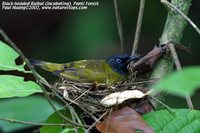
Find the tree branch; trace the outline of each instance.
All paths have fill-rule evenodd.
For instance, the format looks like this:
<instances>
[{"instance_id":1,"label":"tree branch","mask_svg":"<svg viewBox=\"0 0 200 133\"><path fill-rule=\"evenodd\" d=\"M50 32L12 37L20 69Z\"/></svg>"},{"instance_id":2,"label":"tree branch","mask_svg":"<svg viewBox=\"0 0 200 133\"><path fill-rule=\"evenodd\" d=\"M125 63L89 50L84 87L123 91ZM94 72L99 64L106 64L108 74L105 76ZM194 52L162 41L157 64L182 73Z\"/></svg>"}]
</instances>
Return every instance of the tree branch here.
<instances>
[{"instance_id":1,"label":"tree branch","mask_svg":"<svg viewBox=\"0 0 200 133\"><path fill-rule=\"evenodd\" d=\"M199 35L200 33L200 29L196 26L192 20L189 19L191 18L189 18L181 11L175 6L166 0L161 0L161 2L170 8L173 9L178 13L192 26L198 33Z\"/></svg>"},{"instance_id":2,"label":"tree branch","mask_svg":"<svg viewBox=\"0 0 200 133\"><path fill-rule=\"evenodd\" d=\"M168 14L164 29L160 39L160 44L168 44L169 42L173 42L180 43L180 41L182 37L183 31L187 24L184 18L180 15L170 10L168 10ZM168 73L172 71L173 66L173 62L170 56L164 56L156 65L152 73L151 74L151 78L161 78L167 74ZM173 5L174 5L185 14L187 14L190 6L191 4L191 0L172 0Z\"/></svg>"},{"instance_id":3,"label":"tree branch","mask_svg":"<svg viewBox=\"0 0 200 133\"><path fill-rule=\"evenodd\" d=\"M170 42L180 43L180 42L182 38L183 31L187 24L184 18L179 14L169 9L168 12L167 18L163 32L160 39L160 44L167 44ZM150 78L163 78L164 76L172 71L174 63L170 55L165 55L155 66L151 74ZM182 12L186 15L188 14L189 8L191 4L191 0L171 0L171 3L175 6ZM156 103L152 103L156 106L157 105Z\"/></svg>"}]
</instances>

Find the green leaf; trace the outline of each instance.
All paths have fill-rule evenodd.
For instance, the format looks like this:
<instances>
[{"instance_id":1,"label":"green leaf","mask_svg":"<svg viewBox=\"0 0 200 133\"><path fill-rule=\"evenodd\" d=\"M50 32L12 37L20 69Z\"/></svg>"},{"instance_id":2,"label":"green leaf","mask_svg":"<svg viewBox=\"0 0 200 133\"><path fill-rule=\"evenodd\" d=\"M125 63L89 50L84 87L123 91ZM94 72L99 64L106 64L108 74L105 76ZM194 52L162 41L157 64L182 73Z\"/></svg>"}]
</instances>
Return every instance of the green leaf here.
<instances>
[{"instance_id":1,"label":"green leaf","mask_svg":"<svg viewBox=\"0 0 200 133\"><path fill-rule=\"evenodd\" d=\"M0 102L0 117L2 117L19 120L25 121L36 122L44 122L48 117L50 115L54 112L52 108L44 97L40 96L32 95L32 96L21 98L17 98L1 99ZM26 128L31 127L31 125L27 125L15 123L12 123L0 120L0 132L4 132L2 133L8 132L12 132ZM61 107L61 105L55 102L54 101L54 105L57 107Z\"/></svg>"},{"instance_id":2,"label":"green leaf","mask_svg":"<svg viewBox=\"0 0 200 133\"><path fill-rule=\"evenodd\" d=\"M164 91L175 95L183 96L192 95L200 86L200 67L198 66L195 66L191 67L187 67L182 70L183 71L178 71L171 74L165 77L164 79L160 81L152 87L155 91L156 92L160 91Z\"/></svg>"},{"instance_id":3,"label":"green leaf","mask_svg":"<svg viewBox=\"0 0 200 133\"><path fill-rule=\"evenodd\" d=\"M72 126L68 126L62 127L64 126L44 126L40 129L40 133L75 133L74 127ZM49 123L66 123L68 122L64 122L64 121L57 113L53 113L47 120L46 122ZM63 111L65 110L60 110L60 114L61 112L64 116L64 113L66 117L70 119L72 119L70 113L70 111L69 110ZM84 133L84 129L82 128L78 128L77 126L78 132L79 133Z\"/></svg>"},{"instance_id":4,"label":"green leaf","mask_svg":"<svg viewBox=\"0 0 200 133\"><path fill-rule=\"evenodd\" d=\"M25 71L24 69L24 65L16 65L15 63L15 59L20 56L19 55L17 52L16 52L10 47L6 44L1 41L0 42L0 70L5 70L3 71L12 70Z\"/></svg>"},{"instance_id":5,"label":"green leaf","mask_svg":"<svg viewBox=\"0 0 200 133\"><path fill-rule=\"evenodd\" d=\"M62 126L44 126L40 129L40 133L50 133L48 132L56 133L61 132L63 128ZM47 123L63 123L63 119L61 119L59 115L57 113L53 113L50 117L49 116L46 122ZM63 114L64 111L59 111Z\"/></svg>"},{"instance_id":6,"label":"green leaf","mask_svg":"<svg viewBox=\"0 0 200 133\"><path fill-rule=\"evenodd\" d=\"M22 97L30 95L34 93L41 93L42 91L40 87L35 83L31 81L23 81L23 79L25 78L16 76L8 75L0 75L0 98L18 97Z\"/></svg>"},{"instance_id":7,"label":"green leaf","mask_svg":"<svg viewBox=\"0 0 200 133\"><path fill-rule=\"evenodd\" d=\"M143 115L144 120L154 129L155 133L200 133L200 111L195 110L183 109L174 109L174 111L175 113L170 112L167 110L161 110L153 112Z\"/></svg>"}]
</instances>

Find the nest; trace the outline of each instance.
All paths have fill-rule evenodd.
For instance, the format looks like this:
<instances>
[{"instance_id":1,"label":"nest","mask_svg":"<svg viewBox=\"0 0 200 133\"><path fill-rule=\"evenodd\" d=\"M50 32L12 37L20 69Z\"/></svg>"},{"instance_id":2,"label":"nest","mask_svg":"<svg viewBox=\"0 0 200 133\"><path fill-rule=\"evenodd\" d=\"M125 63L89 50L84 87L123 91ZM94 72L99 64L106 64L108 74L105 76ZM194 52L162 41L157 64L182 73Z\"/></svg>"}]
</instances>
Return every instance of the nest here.
<instances>
[{"instance_id":1,"label":"nest","mask_svg":"<svg viewBox=\"0 0 200 133\"><path fill-rule=\"evenodd\" d=\"M54 84L54 88L55 88L61 93L68 104L74 104L76 105L86 113L94 114L97 115L101 116L104 112L110 108L111 107L106 107L102 105L101 100L110 94L117 92L122 92L126 90L138 90L144 93L148 90L145 86L148 81L137 80L136 78L130 77L132 78L128 78L125 82L116 83L111 86L105 85L107 84L93 83L83 83L71 81L63 79ZM127 105L135 109L137 107L141 107L142 103L144 103L145 99L149 99L146 96L145 98L137 100L129 99L118 105L113 106L115 109L121 107L119 106Z\"/></svg>"}]
</instances>

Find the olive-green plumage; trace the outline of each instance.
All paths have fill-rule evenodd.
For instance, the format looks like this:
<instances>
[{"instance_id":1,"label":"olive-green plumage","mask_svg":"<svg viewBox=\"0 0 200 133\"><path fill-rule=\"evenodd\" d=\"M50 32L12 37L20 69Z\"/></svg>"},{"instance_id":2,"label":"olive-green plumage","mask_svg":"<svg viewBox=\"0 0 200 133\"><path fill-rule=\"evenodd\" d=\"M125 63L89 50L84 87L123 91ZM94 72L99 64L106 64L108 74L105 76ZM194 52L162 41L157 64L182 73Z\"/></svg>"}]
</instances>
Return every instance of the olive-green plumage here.
<instances>
[{"instance_id":1,"label":"olive-green plumage","mask_svg":"<svg viewBox=\"0 0 200 133\"><path fill-rule=\"evenodd\" d=\"M111 84L117 82L121 81L125 79L127 75L127 68L128 62L129 62L134 59L136 59L136 57L125 56L119 55L121 56L116 56L112 57L107 60L83 60L67 63L60 64L56 63L52 63L43 61L34 60L30 60L30 63L35 66L38 66L46 70L51 72L60 77L75 81L84 82L94 82Z\"/></svg>"},{"instance_id":2,"label":"olive-green plumage","mask_svg":"<svg viewBox=\"0 0 200 133\"><path fill-rule=\"evenodd\" d=\"M111 83L120 81L124 79L126 77L112 70L112 68L107 64L105 60L97 60L99 61L91 60L80 60L82 61L78 61L69 63L62 64L52 63L43 62L41 63L41 67L46 70L54 73L57 74L62 77L72 80L82 82L92 82L107 83Z\"/></svg>"}]
</instances>

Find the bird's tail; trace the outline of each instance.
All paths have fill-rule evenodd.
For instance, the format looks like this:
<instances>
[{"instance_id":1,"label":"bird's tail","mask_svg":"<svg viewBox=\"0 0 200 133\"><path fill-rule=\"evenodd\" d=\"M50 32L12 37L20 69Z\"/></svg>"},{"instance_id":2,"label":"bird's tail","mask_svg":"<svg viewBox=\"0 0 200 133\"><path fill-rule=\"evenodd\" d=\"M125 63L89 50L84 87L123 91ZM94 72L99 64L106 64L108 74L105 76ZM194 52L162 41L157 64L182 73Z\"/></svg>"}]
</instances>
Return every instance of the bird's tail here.
<instances>
[{"instance_id":1,"label":"bird's tail","mask_svg":"<svg viewBox=\"0 0 200 133\"><path fill-rule=\"evenodd\" d=\"M54 63L43 61L31 59L29 59L30 64L34 66L37 66L51 72L60 71L58 70L63 70L64 68L63 64Z\"/></svg>"}]
</instances>

